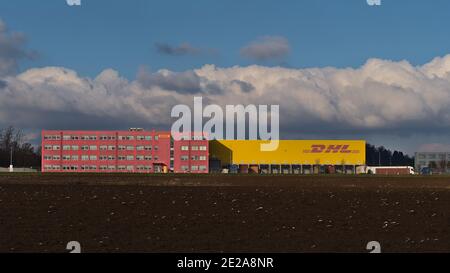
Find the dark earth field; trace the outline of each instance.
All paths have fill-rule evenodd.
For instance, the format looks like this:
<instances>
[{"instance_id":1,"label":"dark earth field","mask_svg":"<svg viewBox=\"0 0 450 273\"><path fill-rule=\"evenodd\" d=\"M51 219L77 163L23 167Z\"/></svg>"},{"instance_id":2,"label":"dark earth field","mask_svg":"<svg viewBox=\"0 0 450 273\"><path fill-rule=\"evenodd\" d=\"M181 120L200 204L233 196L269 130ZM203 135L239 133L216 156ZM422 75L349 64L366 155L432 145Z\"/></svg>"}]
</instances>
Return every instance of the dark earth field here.
<instances>
[{"instance_id":1,"label":"dark earth field","mask_svg":"<svg viewBox=\"0 0 450 273\"><path fill-rule=\"evenodd\" d=\"M87 175L1 174L0 179L0 252L67 252L66 245L68 241L80 241L83 252L300 252L368 252L365 245L370 241L380 241L383 252L450 252L450 177L418 177L334 176L199 176Z\"/></svg>"}]
</instances>

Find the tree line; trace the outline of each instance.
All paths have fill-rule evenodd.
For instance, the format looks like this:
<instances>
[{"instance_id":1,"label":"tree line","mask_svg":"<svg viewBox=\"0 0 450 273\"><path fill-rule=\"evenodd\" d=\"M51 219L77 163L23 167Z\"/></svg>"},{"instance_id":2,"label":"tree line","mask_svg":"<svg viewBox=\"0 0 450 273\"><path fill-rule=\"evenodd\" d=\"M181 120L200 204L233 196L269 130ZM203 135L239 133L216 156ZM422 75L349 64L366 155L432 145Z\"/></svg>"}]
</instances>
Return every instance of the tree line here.
<instances>
[{"instance_id":1,"label":"tree line","mask_svg":"<svg viewBox=\"0 0 450 273\"><path fill-rule=\"evenodd\" d=\"M41 165L41 149L39 146L37 149L31 144L25 141L23 132L21 129L17 129L11 126L4 129L0 129L0 167L7 167L10 165L11 153L12 151L12 155L13 163L14 167L19 167L32 168L39 169Z\"/></svg>"},{"instance_id":2,"label":"tree line","mask_svg":"<svg viewBox=\"0 0 450 273\"><path fill-rule=\"evenodd\" d=\"M370 144L366 144L366 164L369 166L414 166L414 157L410 157L410 156L400 151L392 151L382 146L378 147Z\"/></svg>"}]
</instances>

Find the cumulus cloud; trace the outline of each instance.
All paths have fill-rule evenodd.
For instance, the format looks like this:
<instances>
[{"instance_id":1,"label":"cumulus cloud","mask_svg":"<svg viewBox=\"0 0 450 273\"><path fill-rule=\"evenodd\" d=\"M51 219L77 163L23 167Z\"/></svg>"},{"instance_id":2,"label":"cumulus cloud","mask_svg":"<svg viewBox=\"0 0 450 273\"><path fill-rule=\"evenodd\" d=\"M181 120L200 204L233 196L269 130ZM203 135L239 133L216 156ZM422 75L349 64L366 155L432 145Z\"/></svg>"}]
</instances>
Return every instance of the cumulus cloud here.
<instances>
[{"instance_id":1,"label":"cumulus cloud","mask_svg":"<svg viewBox=\"0 0 450 273\"><path fill-rule=\"evenodd\" d=\"M274 60L278 61L284 59L290 52L290 47L289 42L286 38L279 36L265 36L261 37L242 48L240 52L243 57L257 61L269 61Z\"/></svg>"},{"instance_id":2,"label":"cumulus cloud","mask_svg":"<svg viewBox=\"0 0 450 273\"><path fill-rule=\"evenodd\" d=\"M29 51L25 49L26 42L26 38L24 34L16 32L9 32L5 23L0 19L0 76L10 75L16 73L18 68L19 62L24 59L29 59L34 57L35 53Z\"/></svg>"},{"instance_id":3,"label":"cumulus cloud","mask_svg":"<svg viewBox=\"0 0 450 273\"><path fill-rule=\"evenodd\" d=\"M192 105L194 96L204 96L204 103L213 103L223 106L227 104L276 104L280 105L281 138L285 138L292 133L302 134L311 133L318 135L331 134L359 137L364 134L391 135L436 134L443 136L450 134L450 55L433 60L422 66L414 66L406 61L396 62L378 59L368 60L362 67L341 69L329 67L325 68L295 69L259 66L220 68L209 64L198 69L182 72L163 70L152 72L142 68L135 80L124 79L116 70L107 69L94 78L81 77L75 71L59 67L30 69L16 76L0 76L0 125L13 124L25 128L113 129L128 127L169 128L173 121L170 117L171 108L178 104Z\"/></svg>"}]
</instances>

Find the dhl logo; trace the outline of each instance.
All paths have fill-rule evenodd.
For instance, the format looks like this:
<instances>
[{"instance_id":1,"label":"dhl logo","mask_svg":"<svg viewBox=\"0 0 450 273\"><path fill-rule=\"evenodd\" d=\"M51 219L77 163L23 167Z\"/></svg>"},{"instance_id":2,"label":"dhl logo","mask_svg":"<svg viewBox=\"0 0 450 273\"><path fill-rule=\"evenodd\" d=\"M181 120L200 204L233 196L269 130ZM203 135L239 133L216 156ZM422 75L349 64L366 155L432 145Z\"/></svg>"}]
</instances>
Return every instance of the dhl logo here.
<instances>
[{"instance_id":1,"label":"dhl logo","mask_svg":"<svg viewBox=\"0 0 450 273\"><path fill-rule=\"evenodd\" d=\"M361 152L358 150L351 150L349 149L350 145L311 145L311 150L304 150L304 153L317 153L315 154L322 153L338 153L349 154L351 153L356 154Z\"/></svg>"}]
</instances>

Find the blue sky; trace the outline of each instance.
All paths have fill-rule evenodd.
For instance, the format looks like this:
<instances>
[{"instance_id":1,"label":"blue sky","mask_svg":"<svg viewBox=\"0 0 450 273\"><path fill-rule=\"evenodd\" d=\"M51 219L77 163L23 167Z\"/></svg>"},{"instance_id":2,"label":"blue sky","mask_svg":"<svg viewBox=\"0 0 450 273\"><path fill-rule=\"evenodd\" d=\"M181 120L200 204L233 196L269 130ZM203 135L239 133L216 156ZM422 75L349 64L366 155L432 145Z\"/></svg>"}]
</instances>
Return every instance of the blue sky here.
<instances>
[{"instance_id":1,"label":"blue sky","mask_svg":"<svg viewBox=\"0 0 450 273\"><path fill-rule=\"evenodd\" d=\"M22 69L38 66L62 66L77 70L81 75L94 76L106 68L115 68L128 78L133 78L139 66L145 65L154 70L165 68L177 71L187 70L211 63L221 67L259 63L239 56L239 49L258 37L269 35L284 36L289 42L292 51L285 60L262 64L269 65L280 65L297 68L330 66L339 67L356 67L373 57L394 60L406 59L415 64L422 64L437 56L450 53L450 42L448 13L450 9L450 1L442 0L425 1L421 0L383 0L380 7L371 7L363 0L290 0L279 1L271 0L219 1L201 0L189 1L163 0L82 0L82 7L70 7L62 0L33 1L29 0L0 0L0 15L10 28L25 33L29 41L28 46L40 54L38 59L23 64ZM174 46L185 42L199 48L216 50L214 54L177 57L162 55L155 50L155 43L167 43Z\"/></svg>"}]
</instances>

